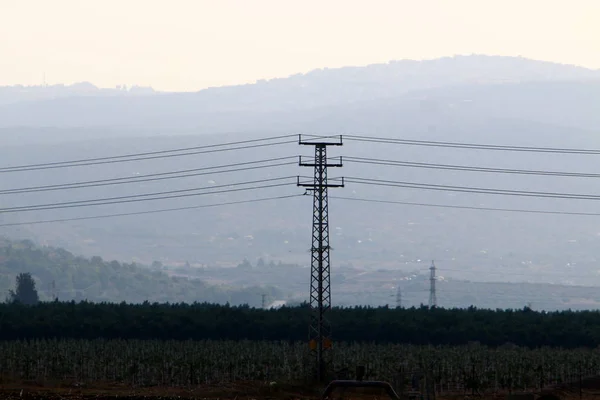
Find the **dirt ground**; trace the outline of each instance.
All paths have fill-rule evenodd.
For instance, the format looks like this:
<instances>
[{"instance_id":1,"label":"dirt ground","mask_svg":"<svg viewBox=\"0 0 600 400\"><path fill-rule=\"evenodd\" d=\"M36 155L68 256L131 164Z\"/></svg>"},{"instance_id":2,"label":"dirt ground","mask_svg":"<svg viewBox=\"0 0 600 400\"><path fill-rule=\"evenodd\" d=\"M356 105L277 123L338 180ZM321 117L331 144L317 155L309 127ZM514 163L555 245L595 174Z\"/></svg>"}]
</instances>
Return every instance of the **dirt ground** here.
<instances>
[{"instance_id":1,"label":"dirt ground","mask_svg":"<svg viewBox=\"0 0 600 400\"><path fill-rule=\"evenodd\" d=\"M130 400L145 399L168 400L174 399L233 400L243 400L247 399L260 400L275 399L279 400L306 399L317 399L320 390L289 386L272 387L263 383L249 382L240 382L235 384L195 386L188 388L162 387L134 387L126 385L96 383L92 385L81 385L65 383L54 384L50 383L29 383L0 384L0 400L6 399L65 400L93 399L97 400L112 399L126 399Z\"/></svg>"},{"instance_id":2,"label":"dirt ground","mask_svg":"<svg viewBox=\"0 0 600 400\"><path fill-rule=\"evenodd\" d=\"M198 386L190 388L156 387L144 387L137 388L125 385L109 384L80 385L69 383L43 383L24 382L7 384L0 383L0 399L15 400L81 400L85 399L106 400L110 399L123 400L179 400L188 399L217 400L313 400L320 399L321 387L310 388L287 385L279 385L271 386L262 382L240 382L235 384ZM562 400L591 399L600 399L600 377L586 379L583 383L580 396L579 384L565 386L546 390L544 394L553 394ZM332 400L371 400L388 399L384 392L374 390L349 389L344 393L337 391L332 395ZM486 399L503 400L507 399L506 394L475 396L465 396L461 394L456 395L436 396L436 400L465 400ZM540 394L536 394L535 399L539 398Z\"/></svg>"}]
</instances>

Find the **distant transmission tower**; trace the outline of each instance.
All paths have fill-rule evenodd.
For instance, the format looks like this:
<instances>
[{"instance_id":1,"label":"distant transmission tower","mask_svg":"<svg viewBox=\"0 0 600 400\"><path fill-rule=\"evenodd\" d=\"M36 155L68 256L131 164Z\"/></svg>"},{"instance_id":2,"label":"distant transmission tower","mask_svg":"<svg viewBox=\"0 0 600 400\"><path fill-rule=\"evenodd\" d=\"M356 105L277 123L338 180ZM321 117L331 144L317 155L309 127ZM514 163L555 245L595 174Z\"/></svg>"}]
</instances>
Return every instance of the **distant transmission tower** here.
<instances>
[{"instance_id":1,"label":"distant transmission tower","mask_svg":"<svg viewBox=\"0 0 600 400\"><path fill-rule=\"evenodd\" d=\"M342 136L340 135L339 142L326 142L309 139L305 141L299 136L299 145L310 145L315 147L315 158L310 162L303 162L300 156L299 166L314 167L314 178L312 183L301 183L298 176L298 186L304 187L313 192L313 202L311 264L310 301L311 317L309 331L309 346L315 358L315 376L318 382L325 381L327 368L331 360L331 351L332 346L330 325L326 318L325 314L331 307L330 278L330 257L328 207L328 188L341 187L345 186L342 178L341 184L328 184L327 167L342 167L342 159L335 163L329 163L327 159L327 146L342 146Z\"/></svg>"},{"instance_id":2,"label":"distant transmission tower","mask_svg":"<svg viewBox=\"0 0 600 400\"><path fill-rule=\"evenodd\" d=\"M57 300L57 294L56 289L55 282L53 279L52 281L49 285L49 296L51 300L49 301L53 301Z\"/></svg>"},{"instance_id":3,"label":"distant transmission tower","mask_svg":"<svg viewBox=\"0 0 600 400\"><path fill-rule=\"evenodd\" d=\"M261 295L262 299L262 309L266 309L266 294L263 294Z\"/></svg>"},{"instance_id":4,"label":"distant transmission tower","mask_svg":"<svg viewBox=\"0 0 600 400\"><path fill-rule=\"evenodd\" d=\"M396 308L401 308L402 306L402 299L401 290L400 286L398 286L396 296Z\"/></svg>"},{"instance_id":5,"label":"distant transmission tower","mask_svg":"<svg viewBox=\"0 0 600 400\"><path fill-rule=\"evenodd\" d=\"M437 307L436 288L435 284L436 280L436 268L433 260L432 263L429 269L430 269L430 288L429 303L429 307Z\"/></svg>"}]
</instances>

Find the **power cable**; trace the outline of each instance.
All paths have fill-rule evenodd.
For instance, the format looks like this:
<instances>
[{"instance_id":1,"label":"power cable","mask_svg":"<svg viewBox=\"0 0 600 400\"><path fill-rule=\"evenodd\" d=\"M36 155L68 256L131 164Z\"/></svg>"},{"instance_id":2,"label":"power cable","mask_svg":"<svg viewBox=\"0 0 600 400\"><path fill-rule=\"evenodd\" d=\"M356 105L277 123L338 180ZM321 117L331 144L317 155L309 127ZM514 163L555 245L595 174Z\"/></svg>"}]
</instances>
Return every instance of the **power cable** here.
<instances>
[{"instance_id":1,"label":"power cable","mask_svg":"<svg viewBox=\"0 0 600 400\"><path fill-rule=\"evenodd\" d=\"M405 182L380 180L356 177L347 177L344 181L352 183L381 186L430 190L485 194L505 195L531 197L552 198L587 200L600 200L600 195L575 194L550 192L528 191L501 189L495 189L471 187L430 184L424 184L409 182Z\"/></svg>"},{"instance_id":2,"label":"power cable","mask_svg":"<svg viewBox=\"0 0 600 400\"><path fill-rule=\"evenodd\" d=\"M150 174L88 181L84 181L62 184L36 186L12 189L8 189L0 190L0 195L15 194L49 191L102 186L143 182L199 176L211 174L217 174L234 172L297 164L297 162L290 162L273 164L260 166L248 167L218 171L198 173L189 173L191 172L212 170L222 168L240 166L244 166L261 163L297 158L298 157L284 157L238 163L216 166ZM184 175L168 176L176 174L182 174Z\"/></svg>"},{"instance_id":3,"label":"power cable","mask_svg":"<svg viewBox=\"0 0 600 400\"><path fill-rule=\"evenodd\" d=\"M514 297L514 293L505 294L497 292L492 292L476 291L476 292L442 288L436 294L442 294L442 298L446 294L469 295L478 297L479 302L484 301L491 298L496 299L501 298L511 302L517 303L523 301L528 301L532 303L539 303L553 300L545 300L547 296L534 297L523 294L523 298L519 299ZM560 294L560 298L573 299L600 298L600 296L581 296L573 294L565 294ZM429 292L428 288L416 290L404 290L403 293L410 294L425 294ZM592 290L600 288L597 286L581 286L561 285L563 288L570 287L574 289L578 287ZM495 282L473 281L468 284L475 284L479 285L484 284L497 284L508 283L506 282ZM509 282L509 284L517 285L522 283L529 284L537 284L530 282ZM538 284L550 286L554 284L544 283L542 282ZM410 300L410 297L405 300ZM349 294L348 292L343 294Z\"/></svg>"},{"instance_id":4,"label":"power cable","mask_svg":"<svg viewBox=\"0 0 600 400\"><path fill-rule=\"evenodd\" d=\"M40 224L66 222L85 220L102 219L107 218L128 216L150 214L166 212L188 210L206 208L231 205L251 203L284 199L304 196L301 194L296 194L292 195L288 195L262 198L247 200L235 201L193 206L182 207L161 209L145 211L123 213L99 215L95 216L79 217L49 220L44 220L25 222L0 224L0 227L18 226Z\"/></svg>"},{"instance_id":5,"label":"power cable","mask_svg":"<svg viewBox=\"0 0 600 400\"><path fill-rule=\"evenodd\" d=\"M290 179L295 177L281 177L221 185L209 187L203 187L151 193L117 197L66 202L14 207L0 209L0 213L23 212L77 207L129 203L134 202L158 200L204 195L226 193L248 190L260 189L290 185L291 183L284 183L267 185L245 188L231 189L198 193L174 194L175 193L180 193L226 187L245 185ZM149 196L159 196L161 197L141 198Z\"/></svg>"},{"instance_id":6,"label":"power cable","mask_svg":"<svg viewBox=\"0 0 600 400\"><path fill-rule=\"evenodd\" d=\"M575 275L569 272L562 273L556 272L533 271L529 273L524 273L509 271L493 272L495 271L478 271L459 269L437 267L437 273L441 274L446 271L455 272L484 274L489 275L500 275L504 276L508 275L513 276L522 276L530 278L550 277L555 278L573 278L596 279L600 279L600 275L592 276L594 275ZM411 271L418 272L428 278L429 270L428 268L416 268ZM512 284L512 282L498 282L494 281L494 283L505 283Z\"/></svg>"},{"instance_id":7,"label":"power cable","mask_svg":"<svg viewBox=\"0 0 600 400\"><path fill-rule=\"evenodd\" d=\"M576 290L577 288L594 290L600 288L599 286L587 286L577 285L555 284L543 282L536 283L534 282L504 282L492 281L488 282L484 281L458 281L471 286L471 285L492 284L505 284L505 283L514 285L523 284L537 284L551 286L551 285L560 286L565 289L571 289ZM488 295L491 297L503 297L510 301L521 301L518 299L513 297L514 293L505 294L496 292L475 292L443 288L437 291L437 295L442 294L452 293L464 295L480 295L484 300ZM416 289L408 290L408 288L403 288L402 293L404 294L416 294L427 293L429 292L429 288ZM339 296L342 294L346 296L353 295L363 296L365 291L345 291L337 295ZM564 293L560 295L561 298L576 299L586 298L580 295ZM530 298L525 297L525 300L531 300L532 303L542 300L540 297ZM412 306L406 306L405 308L409 308ZM389 297L395 297L395 294ZM410 300L408 297L406 301Z\"/></svg>"},{"instance_id":8,"label":"power cable","mask_svg":"<svg viewBox=\"0 0 600 400\"><path fill-rule=\"evenodd\" d=\"M511 212L523 213L546 214L566 215L589 216L600 216L600 213L575 212L561 211L532 210L528 209L493 208L489 207L463 206L426 203L385 200L362 198L345 197L335 196L329 196L330 199L335 199L355 201L375 203L392 204L428 207L458 209L473 210L492 211Z\"/></svg>"},{"instance_id":9,"label":"power cable","mask_svg":"<svg viewBox=\"0 0 600 400\"><path fill-rule=\"evenodd\" d=\"M533 175L554 176L577 177L592 178L599 178L600 174L589 173L554 171L533 170L513 169L493 168L461 165L439 164L390 160L356 157L343 157L344 161L349 162L368 164L423 168L477 172L501 173L510 174L520 174Z\"/></svg>"},{"instance_id":10,"label":"power cable","mask_svg":"<svg viewBox=\"0 0 600 400\"><path fill-rule=\"evenodd\" d=\"M170 150L166 150L116 156L103 157L57 162L34 164L0 168L0 173L38 170L95 165L137 161L164 158L203 154L221 152L225 151L240 150L284 144L295 143L295 140L280 141L276 142L226 148L214 149L214 147L235 145L242 143L249 143L259 141L271 140L275 138L288 137L292 135L243 141L201 146ZM175 154L166 154L172 152L177 152L180 151L186 151L186 152ZM210 150L198 150L210 148Z\"/></svg>"},{"instance_id":11,"label":"power cable","mask_svg":"<svg viewBox=\"0 0 600 400\"><path fill-rule=\"evenodd\" d=\"M344 135L345 139L354 141L365 142L422 146L444 147L449 148L460 148L486 150L513 151L529 152L550 153L581 154L591 154L595 155L600 154L600 150L594 149L558 148L524 146L502 145L492 145L456 142L434 141L415 140L405 139L351 135Z\"/></svg>"}]
</instances>

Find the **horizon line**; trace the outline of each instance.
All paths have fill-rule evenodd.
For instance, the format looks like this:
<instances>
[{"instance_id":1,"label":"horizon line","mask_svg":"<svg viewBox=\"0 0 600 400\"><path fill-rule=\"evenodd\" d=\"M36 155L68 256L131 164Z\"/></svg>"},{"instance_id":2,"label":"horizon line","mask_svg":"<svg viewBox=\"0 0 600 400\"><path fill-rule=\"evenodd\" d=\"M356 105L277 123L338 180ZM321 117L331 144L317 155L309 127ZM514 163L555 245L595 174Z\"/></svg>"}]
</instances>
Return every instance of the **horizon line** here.
<instances>
[{"instance_id":1,"label":"horizon line","mask_svg":"<svg viewBox=\"0 0 600 400\"><path fill-rule=\"evenodd\" d=\"M352 68L366 68L403 62L412 62L417 63L460 58L477 57L500 58L519 59L532 62L546 64L552 64L557 66L570 67L588 71L600 73L600 68L595 69L576 64L572 64L525 57L520 55L516 56L497 55L474 53L467 54L457 54L437 57L433 58L413 59L392 59L385 62L373 63L358 65L347 65L339 67L317 67L305 72L298 72L287 75L268 78L257 78L252 82L245 82L216 86L209 86L194 90L158 90L151 86L136 84L120 84L113 87L99 86L88 80L80 81L74 81L70 83L58 83L48 84L46 80L46 72L43 73L43 82L38 85L29 85L17 83L10 85L0 85L0 89L9 88L43 88L62 87L67 88L79 85L88 85L99 91L117 91L130 92L133 88L145 90L150 90L155 94L197 93L203 91L211 89L230 88L234 87L247 86L279 80L283 80L299 76L306 76L312 73L323 71L334 71Z\"/></svg>"}]
</instances>

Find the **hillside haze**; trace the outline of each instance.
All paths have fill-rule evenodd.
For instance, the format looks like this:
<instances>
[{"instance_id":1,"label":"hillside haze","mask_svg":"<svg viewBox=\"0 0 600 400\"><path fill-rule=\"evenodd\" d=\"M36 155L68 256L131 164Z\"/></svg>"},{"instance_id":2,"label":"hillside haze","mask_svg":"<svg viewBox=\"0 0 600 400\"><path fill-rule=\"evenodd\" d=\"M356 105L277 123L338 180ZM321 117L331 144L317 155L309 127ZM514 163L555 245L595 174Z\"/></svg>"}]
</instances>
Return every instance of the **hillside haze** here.
<instances>
[{"instance_id":1,"label":"hillside haze","mask_svg":"<svg viewBox=\"0 0 600 400\"><path fill-rule=\"evenodd\" d=\"M247 85L208 89L194 93L131 92L125 95L85 94L27 97L5 96L0 104L0 153L4 167L199 146L294 133L360 135L394 138L524 146L600 149L600 71L517 58L482 56L461 56L428 61L400 61L362 67L321 70ZM382 269L406 273L425 270L433 258L443 276L467 280L599 285L600 279L596 249L600 241L599 216L539 214L428 207L426 203L450 206L600 213L597 201L491 195L377 186L348 183L344 189L330 190L333 274L347 272L357 282L362 272ZM305 266L310 262L311 199L307 195L279 200L114 218L0 227L0 234L65 248L77 254L150 264L157 259L165 264L220 267L238 265L244 258L255 262L260 258ZM129 184L3 195L2 208L171 191L283 177L289 185L275 188L144 202L0 214L1 223L5 224L203 205L304 193L294 182L295 175L312 176L310 168L299 168L291 158L288 164L276 167ZM359 157L412 162L513 169L599 173L597 155L552 154L395 145L352 140L348 137L341 148L331 149L331 156ZM288 156L311 155L312 147L299 145L292 143L248 149L142 161L2 174L0 190L105 179L191 169ZM600 194L594 178L501 174L364 164L347 161L342 169L331 170L329 175L430 184L562 193ZM370 286L372 292L394 293L388 275ZM414 203L421 206L353 201L341 197ZM254 274L242 269L236 279ZM384 300L380 295L371 302L381 304Z\"/></svg>"}]
</instances>

